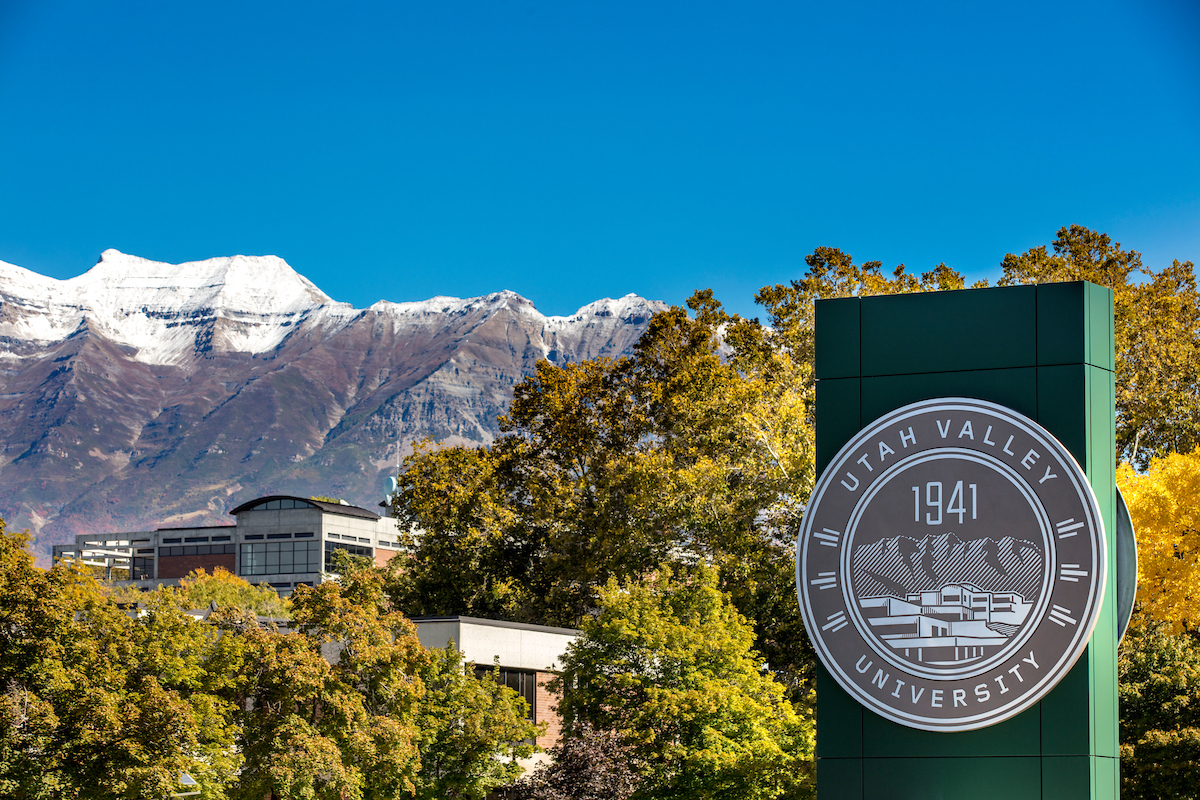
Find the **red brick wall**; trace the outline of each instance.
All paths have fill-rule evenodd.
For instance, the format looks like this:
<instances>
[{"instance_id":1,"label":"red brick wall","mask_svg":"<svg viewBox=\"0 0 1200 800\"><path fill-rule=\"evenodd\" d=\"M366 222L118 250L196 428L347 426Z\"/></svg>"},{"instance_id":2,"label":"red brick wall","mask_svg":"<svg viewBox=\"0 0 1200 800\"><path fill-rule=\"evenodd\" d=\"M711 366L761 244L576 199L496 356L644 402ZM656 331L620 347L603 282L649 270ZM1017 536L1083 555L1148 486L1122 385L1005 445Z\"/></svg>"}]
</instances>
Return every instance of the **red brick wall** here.
<instances>
[{"instance_id":1,"label":"red brick wall","mask_svg":"<svg viewBox=\"0 0 1200 800\"><path fill-rule=\"evenodd\" d=\"M184 556L159 556L157 577L161 579L184 577L194 569L203 569L211 573L215 567L221 567L232 573L236 566L236 556L232 553L227 554Z\"/></svg>"},{"instance_id":2,"label":"red brick wall","mask_svg":"<svg viewBox=\"0 0 1200 800\"><path fill-rule=\"evenodd\" d=\"M397 551L385 550L376 547L374 551L374 562L376 566L385 566L392 558L396 556Z\"/></svg>"},{"instance_id":3,"label":"red brick wall","mask_svg":"<svg viewBox=\"0 0 1200 800\"><path fill-rule=\"evenodd\" d=\"M555 677L554 672L536 672L535 718L539 723L547 721L548 725L546 733L536 739L536 744L541 747L547 749L557 744L561 734L561 720L556 709L560 696L549 691L544 684Z\"/></svg>"}]
</instances>

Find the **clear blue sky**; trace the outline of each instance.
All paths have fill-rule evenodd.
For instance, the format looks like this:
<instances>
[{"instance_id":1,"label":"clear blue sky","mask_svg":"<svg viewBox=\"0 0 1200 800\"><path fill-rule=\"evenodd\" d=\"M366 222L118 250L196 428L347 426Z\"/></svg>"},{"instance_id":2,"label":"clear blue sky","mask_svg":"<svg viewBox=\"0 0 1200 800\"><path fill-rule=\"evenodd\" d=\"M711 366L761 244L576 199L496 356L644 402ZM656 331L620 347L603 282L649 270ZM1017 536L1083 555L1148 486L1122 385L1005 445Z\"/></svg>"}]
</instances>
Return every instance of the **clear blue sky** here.
<instances>
[{"instance_id":1,"label":"clear blue sky","mask_svg":"<svg viewBox=\"0 0 1200 800\"><path fill-rule=\"evenodd\" d=\"M1200 16L1191 0L1111 0L972 3L826 2L547 2L531 0L328 3L129 0L0 0L0 259L63 279L86 271L106 247L173 263L235 253L279 255L337 299L356 304L515 289L548 313L566 313L595 298L632 292L677 303L706 285L733 310L752 314L755 289L800 275L804 255L820 244L922 271L942 260L973 277L995 277L1003 254L1050 242L1058 227L1075 222L1106 231L1158 268L1174 258L1200 261Z\"/></svg>"}]
</instances>

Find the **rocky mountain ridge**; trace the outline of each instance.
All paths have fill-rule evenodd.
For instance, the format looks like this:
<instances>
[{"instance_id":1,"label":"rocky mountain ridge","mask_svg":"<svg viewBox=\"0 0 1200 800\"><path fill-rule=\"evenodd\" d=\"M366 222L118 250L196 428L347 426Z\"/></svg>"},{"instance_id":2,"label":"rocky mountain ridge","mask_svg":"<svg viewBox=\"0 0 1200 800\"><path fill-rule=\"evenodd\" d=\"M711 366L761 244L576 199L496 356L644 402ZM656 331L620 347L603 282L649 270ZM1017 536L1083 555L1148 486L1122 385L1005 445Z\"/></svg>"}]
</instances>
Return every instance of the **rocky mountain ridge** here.
<instances>
[{"instance_id":1,"label":"rocky mountain ridge","mask_svg":"<svg viewBox=\"0 0 1200 800\"><path fill-rule=\"evenodd\" d=\"M425 435L448 443L489 442L497 433L496 416L506 410L513 386L543 358L557 363L627 353L663 304L632 295L590 303L568 317L543 316L527 299L508 291L467 299L440 297L414 303L379 302L362 310L335 301L277 257L238 256L172 265L107 250L87 273L61 282L0 261L0 512L11 527L31 529L39 553L77 533L225 523L227 509L266 492L333 495L373 508L401 453Z\"/></svg>"}]
</instances>

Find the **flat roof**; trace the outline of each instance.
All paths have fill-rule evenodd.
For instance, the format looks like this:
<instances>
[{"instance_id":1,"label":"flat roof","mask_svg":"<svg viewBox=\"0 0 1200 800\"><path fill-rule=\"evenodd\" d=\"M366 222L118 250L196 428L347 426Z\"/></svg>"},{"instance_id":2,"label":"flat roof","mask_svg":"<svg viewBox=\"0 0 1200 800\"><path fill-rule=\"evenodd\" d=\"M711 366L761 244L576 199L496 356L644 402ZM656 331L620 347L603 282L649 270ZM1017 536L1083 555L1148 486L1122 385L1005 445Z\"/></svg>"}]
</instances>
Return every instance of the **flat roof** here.
<instances>
[{"instance_id":1,"label":"flat roof","mask_svg":"<svg viewBox=\"0 0 1200 800\"><path fill-rule=\"evenodd\" d=\"M192 526L172 527L160 527L155 529L155 531L171 531L217 529L223 529L234 528L237 526L226 524L224 525Z\"/></svg>"},{"instance_id":2,"label":"flat roof","mask_svg":"<svg viewBox=\"0 0 1200 800\"><path fill-rule=\"evenodd\" d=\"M455 615L451 616L422 616L409 618L415 623L426 622L455 622L485 626L534 631L575 636L583 635L581 630L509 621Z\"/></svg>"}]
</instances>

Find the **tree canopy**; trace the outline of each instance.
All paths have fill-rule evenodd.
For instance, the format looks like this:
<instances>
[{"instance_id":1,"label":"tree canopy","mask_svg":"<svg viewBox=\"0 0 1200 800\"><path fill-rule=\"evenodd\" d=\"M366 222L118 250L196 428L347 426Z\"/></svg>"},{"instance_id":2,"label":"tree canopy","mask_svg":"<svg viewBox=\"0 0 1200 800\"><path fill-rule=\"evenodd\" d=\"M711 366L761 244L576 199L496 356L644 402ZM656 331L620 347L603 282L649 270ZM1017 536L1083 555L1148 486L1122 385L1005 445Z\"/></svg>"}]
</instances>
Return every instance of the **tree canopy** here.
<instances>
[{"instance_id":1,"label":"tree canopy","mask_svg":"<svg viewBox=\"0 0 1200 800\"><path fill-rule=\"evenodd\" d=\"M559 708L567 733L585 723L598 730L612 732L629 745L642 773L642 782L632 798L688 799L805 797L815 738L812 717L807 711L798 714L754 647L753 629L718 586L716 571L700 564L684 573L665 566L648 580L623 584L611 578L599 592L597 613L584 621L583 635L568 648L560 677L551 685L564 692Z\"/></svg>"},{"instance_id":2,"label":"tree canopy","mask_svg":"<svg viewBox=\"0 0 1200 800\"><path fill-rule=\"evenodd\" d=\"M1122 769L1122 796L1134 800L1192 800L1200 796L1200 704L1200 647L1193 633L1171 634L1171 624L1144 617L1130 627L1119 653L1120 736Z\"/></svg>"},{"instance_id":3,"label":"tree canopy","mask_svg":"<svg viewBox=\"0 0 1200 800\"><path fill-rule=\"evenodd\" d=\"M517 776L513 758L532 752L525 742L538 731L526 718L525 701L510 689L465 673L457 650L429 651L419 644L412 623L392 608L383 593L384 571L347 560L338 578L294 595L291 632L259 624L255 602L260 592L233 575L190 576L183 587L142 594L135 609L85 571L60 562L47 571L35 567L25 536L6 532L0 523L0 796L23 798L114 798L165 797L180 791L179 776L185 772L197 779L204 798L246 800L274 797L350 800L446 797L480 799ZM228 602L203 615L185 613L209 596Z\"/></svg>"},{"instance_id":4,"label":"tree canopy","mask_svg":"<svg viewBox=\"0 0 1200 800\"><path fill-rule=\"evenodd\" d=\"M1200 601L1200 449L1189 453L1173 453L1152 460L1145 472L1139 473L1126 463L1118 470L1117 481L1129 507L1138 543L1138 601L1141 613L1166 624L1168 632L1177 633L1184 630L1197 631L1197 620L1192 612Z\"/></svg>"},{"instance_id":5,"label":"tree canopy","mask_svg":"<svg viewBox=\"0 0 1200 800\"><path fill-rule=\"evenodd\" d=\"M1039 246L1020 254L1005 255L1000 285L1086 280L1111 288L1114 294L1114 325L1116 368L1117 445L1119 458L1143 470L1153 457L1173 452L1190 452L1200 444L1200 301L1192 262L1177 261L1156 272L1144 266L1139 252L1125 249L1106 234L1075 225L1060 229L1050 248Z\"/></svg>"}]
</instances>

